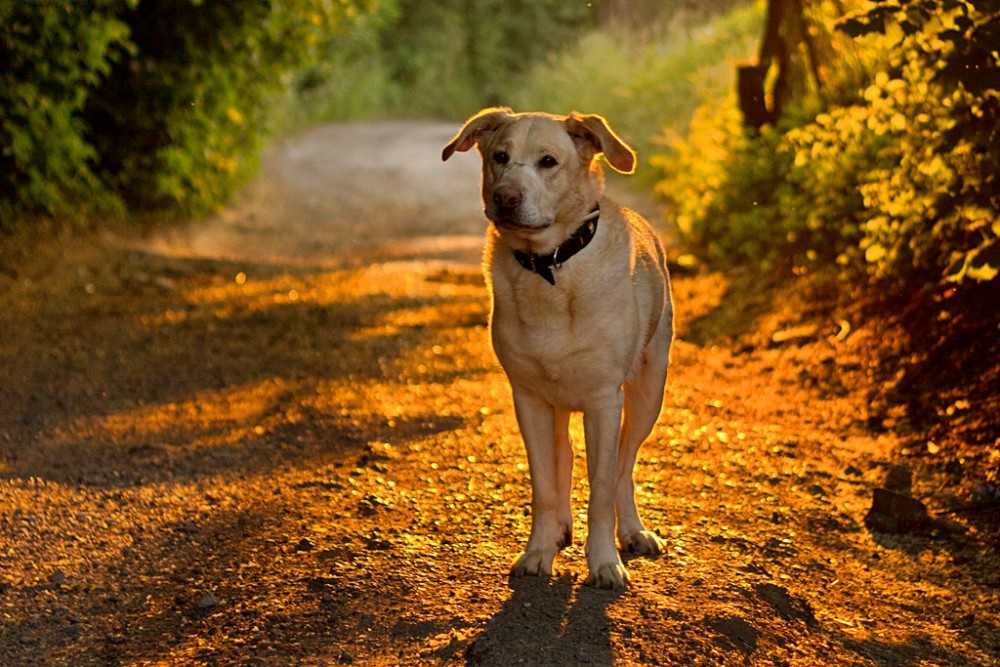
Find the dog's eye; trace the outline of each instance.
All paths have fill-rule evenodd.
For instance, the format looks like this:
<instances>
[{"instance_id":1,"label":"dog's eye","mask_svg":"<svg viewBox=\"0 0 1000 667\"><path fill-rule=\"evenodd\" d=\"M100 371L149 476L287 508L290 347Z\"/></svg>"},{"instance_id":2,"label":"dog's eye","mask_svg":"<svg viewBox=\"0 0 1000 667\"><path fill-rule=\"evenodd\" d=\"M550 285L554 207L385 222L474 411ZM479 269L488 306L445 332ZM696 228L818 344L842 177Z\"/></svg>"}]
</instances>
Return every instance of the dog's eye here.
<instances>
[{"instance_id":1,"label":"dog's eye","mask_svg":"<svg viewBox=\"0 0 1000 667\"><path fill-rule=\"evenodd\" d=\"M496 163L502 165L506 165L509 161L509 155L504 151L498 151L493 154L493 158Z\"/></svg>"},{"instance_id":2,"label":"dog's eye","mask_svg":"<svg viewBox=\"0 0 1000 667\"><path fill-rule=\"evenodd\" d=\"M558 161L554 157L550 155L546 155L541 158L539 162L539 166L546 169L554 167L558 165Z\"/></svg>"}]
</instances>

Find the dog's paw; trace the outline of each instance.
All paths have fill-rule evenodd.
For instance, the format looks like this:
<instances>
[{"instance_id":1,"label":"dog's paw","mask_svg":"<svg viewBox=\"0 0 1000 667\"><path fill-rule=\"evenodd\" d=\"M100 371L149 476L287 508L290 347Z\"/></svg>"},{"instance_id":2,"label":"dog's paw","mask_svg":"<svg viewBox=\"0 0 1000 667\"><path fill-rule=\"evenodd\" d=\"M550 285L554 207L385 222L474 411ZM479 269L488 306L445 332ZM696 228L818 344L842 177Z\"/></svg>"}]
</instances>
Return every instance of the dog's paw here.
<instances>
[{"instance_id":1,"label":"dog's paw","mask_svg":"<svg viewBox=\"0 0 1000 667\"><path fill-rule=\"evenodd\" d=\"M653 557L658 557L663 553L665 546L664 542L659 536L649 531L643 530L629 535L623 546L623 550L635 555Z\"/></svg>"},{"instance_id":2,"label":"dog's paw","mask_svg":"<svg viewBox=\"0 0 1000 667\"><path fill-rule=\"evenodd\" d=\"M553 573L553 562L555 557L555 553L551 553L541 550L528 550L521 555L513 565L510 571L510 575L515 577L526 576L551 576Z\"/></svg>"},{"instance_id":3,"label":"dog's paw","mask_svg":"<svg viewBox=\"0 0 1000 667\"><path fill-rule=\"evenodd\" d=\"M598 588L618 590L625 589L629 582L629 577L628 572L622 563L611 563L598 566L595 570L591 570L585 584Z\"/></svg>"}]
</instances>

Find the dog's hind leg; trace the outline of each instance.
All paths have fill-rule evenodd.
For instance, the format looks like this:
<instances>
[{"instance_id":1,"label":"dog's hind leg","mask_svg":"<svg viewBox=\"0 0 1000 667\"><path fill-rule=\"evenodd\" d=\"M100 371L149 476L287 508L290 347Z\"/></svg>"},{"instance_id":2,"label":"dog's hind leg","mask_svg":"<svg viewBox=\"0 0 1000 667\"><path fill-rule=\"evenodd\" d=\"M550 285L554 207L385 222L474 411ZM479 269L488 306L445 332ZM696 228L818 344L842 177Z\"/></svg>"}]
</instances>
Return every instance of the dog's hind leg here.
<instances>
[{"instance_id":1,"label":"dog's hind leg","mask_svg":"<svg viewBox=\"0 0 1000 667\"><path fill-rule=\"evenodd\" d=\"M661 409L668 367L670 338L658 332L647 348L635 377L624 385L625 398L619 444L616 489L617 535L621 550L640 555L658 556L663 548L663 542L659 537L644 527L639 517L634 495L633 472L639 448L653 429Z\"/></svg>"},{"instance_id":2,"label":"dog's hind leg","mask_svg":"<svg viewBox=\"0 0 1000 667\"><path fill-rule=\"evenodd\" d=\"M514 395L515 412L528 455L532 492L532 525L529 540L524 553L517 559L511 570L511 575L552 575L554 557L561 548L567 545L572 533L568 492L572 470L572 452L569 445L568 426L569 413L556 410L547 402L533 393L515 390Z\"/></svg>"}]
</instances>

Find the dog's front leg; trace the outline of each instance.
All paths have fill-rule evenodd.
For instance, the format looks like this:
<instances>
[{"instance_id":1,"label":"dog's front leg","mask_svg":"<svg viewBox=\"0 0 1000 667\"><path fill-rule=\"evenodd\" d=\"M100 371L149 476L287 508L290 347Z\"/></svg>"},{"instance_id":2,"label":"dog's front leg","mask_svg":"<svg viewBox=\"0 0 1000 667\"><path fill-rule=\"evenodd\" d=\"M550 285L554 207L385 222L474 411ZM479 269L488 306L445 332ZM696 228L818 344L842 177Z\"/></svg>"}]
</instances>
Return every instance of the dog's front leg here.
<instances>
[{"instance_id":1,"label":"dog's front leg","mask_svg":"<svg viewBox=\"0 0 1000 667\"><path fill-rule=\"evenodd\" d=\"M586 549L589 572L587 583L600 588L624 588L628 581L628 574L620 558L615 541L615 504L618 450L623 406L623 393L619 387L584 411L584 423L590 496L588 511L588 533Z\"/></svg>"},{"instance_id":2,"label":"dog's front leg","mask_svg":"<svg viewBox=\"0 0 1000 667\"><path fill-rule=\"evenodd\" d=\"M525 551L514 564L511 570L511 575L552 575L553 561L559 550L571 541L572 533L568 478L571 474L572 458L568 435L568 413L556 410L542 398L530 392L520 391L514 388L514 403L517 420L527 450L532 490L532 525L529 541Z\"/></svg>"}]
</instances>

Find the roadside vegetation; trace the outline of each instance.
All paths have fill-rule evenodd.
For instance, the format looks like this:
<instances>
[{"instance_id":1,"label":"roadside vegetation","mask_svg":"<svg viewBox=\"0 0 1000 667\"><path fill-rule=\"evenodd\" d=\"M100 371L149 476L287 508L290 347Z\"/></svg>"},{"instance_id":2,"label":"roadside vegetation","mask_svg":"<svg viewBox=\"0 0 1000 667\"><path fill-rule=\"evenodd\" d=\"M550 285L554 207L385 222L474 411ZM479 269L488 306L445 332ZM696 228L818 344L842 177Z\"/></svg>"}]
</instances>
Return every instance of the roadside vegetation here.
<instances>
[{"instance_id":1,"label":"roadside vegetation","mask_svg":"<svg viewBox=\"0 0 1000 667\"><path fill-rule=\"evenodd\" d=\"M652 159L662 174L656 188L684 238L713 266L741 266L779 281L799 275L821 286L831 302L852 303L858 320L880 328L876 358L881 368L871 389L873 404L903 405L914 428L914 453L929 453L956 472L986 476L988 495L996 502L1000 462L1000 317L995 304L1000 303L1000 73L1000 16L996 2L930 0L926 2L817 3L771 2L767 24L780 22L789 58L784 71L766 58L771 30L766 28L758 58L768 75L756 100L740 85L697 106L687 130L666 129L664 149Z\"/></svg>"}]
</instances>

